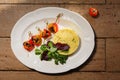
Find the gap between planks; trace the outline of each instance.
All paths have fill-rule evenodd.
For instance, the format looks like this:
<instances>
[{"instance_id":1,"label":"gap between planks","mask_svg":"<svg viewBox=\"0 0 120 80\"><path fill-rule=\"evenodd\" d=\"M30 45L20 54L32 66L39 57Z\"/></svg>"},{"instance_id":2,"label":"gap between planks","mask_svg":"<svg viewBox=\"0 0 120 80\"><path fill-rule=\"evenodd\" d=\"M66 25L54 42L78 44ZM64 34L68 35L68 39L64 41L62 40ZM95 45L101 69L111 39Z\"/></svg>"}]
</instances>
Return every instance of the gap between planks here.
<instances>
[{"instance_id":1,"label":"gap between planks","mask_svg":"<svg viewBox=\"0 0 120 80\"><path fill-rule=\"evenodd\" d=\"M0 5L106 5L106 3L0 3Z\"/></svg>"}]
</instances>

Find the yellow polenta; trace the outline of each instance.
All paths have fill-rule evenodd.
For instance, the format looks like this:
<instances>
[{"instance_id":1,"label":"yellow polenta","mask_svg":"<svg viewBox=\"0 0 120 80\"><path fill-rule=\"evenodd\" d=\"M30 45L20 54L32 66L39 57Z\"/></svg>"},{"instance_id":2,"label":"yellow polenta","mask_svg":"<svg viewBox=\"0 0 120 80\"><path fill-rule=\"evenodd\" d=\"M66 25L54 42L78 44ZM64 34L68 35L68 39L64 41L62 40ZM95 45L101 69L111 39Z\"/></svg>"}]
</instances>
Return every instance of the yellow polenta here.
<instances>
[{"instance_id":1,"label":"yellow polenta","mask_svg":"<svg viewBox=\"0 0 120 80\"><path fill-rule=\"evenodd\" d=\"M79 41L80 43L78 35L72 30L70 29L63 29L61 30L60 30L54 35L53 40L54 43L60 42L61 43L65 43L69 45L70 47L71 48L67 51L59 51L59 54L66 55L70 55L74 53L77 49L79 46Z\"/></svg>"}]
</instances>

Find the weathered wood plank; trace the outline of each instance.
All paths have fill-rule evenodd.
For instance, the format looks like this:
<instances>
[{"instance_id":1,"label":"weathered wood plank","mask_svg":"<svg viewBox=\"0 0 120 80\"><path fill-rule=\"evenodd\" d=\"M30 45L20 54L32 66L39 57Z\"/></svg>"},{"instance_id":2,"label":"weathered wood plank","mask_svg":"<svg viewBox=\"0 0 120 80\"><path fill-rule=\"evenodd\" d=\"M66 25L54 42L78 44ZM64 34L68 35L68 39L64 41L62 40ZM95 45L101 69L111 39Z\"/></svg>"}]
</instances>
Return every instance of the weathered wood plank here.
<instances>
[{"instance_id":1,"label":"weathered wood plank","mask_svg":"<svg viewBox=\"0 0 120 80\"><path fill-rule=\"evenodd\" d=\"M97 71L105 71L105 40L101 39L97 39L99 40L96 40L96 45L94 50L91 56L85 64L84 63L82 67L80 67L80 71L94 71L92 70Z\"/></svg>"},{"instance_id":2,"label":"weathered wood plank","mask_svg":"<svg viewBox=\"0 0 120 80\"><path fill-rule=\"evenodd\" d=\"M18 20L24 15L29 12L42 7L47 7L50 5L34 5L28 6L30 5L23 5L25 6L22 5L4 6L5 5L1 6L0 4L0 37L9 36L10 36L11 31L13 27L17 21ZM51 7L54 6L54 7L58 7L58 5L51 5Z\"/></svg>"},{"instance_id":3,"label":"weathered wood plank","mask_svg":"<svg viewBox=\"0 0 120 80\"><path fill-rule=\"evenodd\" d=\"M105 0L0 0L0 3L53 3L51 4L56 3L73 3L77 4L84 3L105 3Z\"/></svg>"},{"instance_id":4,"label":"weathered wood plank","mask_svg":"<svg viewBox=\"0 0 120 80\"><path fill-rule=\"evenodd\" d=\"M79 5L61 5L61 7L77 12L87 19L89 21L93 28L95 32L97 37L120 37L120 25L119 27L120 23L120 12L119 8L120 10L120 5L84 5L86 6L81 5L77 6ZM93 17L89 16L88 11L90 7L94 7L98 9L100 14L98 18L91 18Z\"/></svg>"},{"instance_id":5,"label":"weathered wood plank","mask_svg":"<svg viewBox=\"0 0 120 80\"><path fill-rule=\"evenodd\" d=\"M30 69L26 67L17 60L14 55L10 47L10 39L8 38L0 38L1 45L0 46L0 70L30 70ZM104 43L105 43L104 40L100 39L100 41L98 38L96 45L97 45L95 50L94 52L88 61L81 67L77 68L77 71L103 71L105 70L104 66L105 68L105 59L104 46L105 48Z\"/></svg>"},{"instance_id":6,"label":"weathered wood plank","mask_svg":"<svg viewBox=\"0 0 120 80\"><path fill-rule=\"evenodd\" d=\"M79 13L87 19L90 23L95 31L97 37L120 37L120 26L119 28L120 22L120 14L119 14L120 12L119 7L120 9L120 5L62 5L60 6L65 8ZM27 13L41 7L45 7L50 5L47 5L21 5L7 6L1 5L0 8L0 36L4 37L5 36L10 36L10 33L14 25L20 17L21 17ZM92 18L88 13L88 9L91 7L95 7L99 10L100 14L101 15L97 18ZM51 5L54 6L59 6L57 5Z\"/></svg>"},{"instance_id":7,"label":"weathered wood plank","mask_svg":"<svg viewBox=\"0 0 120 80\"><path fill-rule=\"evenodd\" d=\"M107 2L106 0L107 4L120 4L120 0L107 0Z\"/></svg>"},{"instance_id":8,"label":"weathered wood plank","mask_svg":"<svg viewBox=\"0 0 120 80\"><path fill-rule=\"evenodd\" d=\"M107 66L107 71L120 71L120 38L116 39L107 39L106 44L106 58L107 62L106 60Z\"/></svg>"},{"instance_id":9,"label":"weathered wood plank","mask_svg":"<svg viewBox=\"0 0 120 80\"><path fill-rule=\"evenodd\" d=\"M119 80L120 78L120 73L109 73L105 72L107 73L103 72L76 72L63 74L53 75L42 74L37 72L19 72L15 71L15 72L10 71L9 73L9 71L3 72L5 71L0 71L0 79L3 80Z\"/></svg>"},{"instance_id":10,"label":"weathered wood plank","mask_svg":"<svg viewBox=\"0 0 120 80\"><path fill-rule=\"evenodd\" d=\"M29 69L19 62L14 55L11 49L10 44L10 39L9 38L5 38L4 40L4 38L0 38L0 43L1 41L0 48L0 70L29 70Z\"/></svg>"}]
</instances>

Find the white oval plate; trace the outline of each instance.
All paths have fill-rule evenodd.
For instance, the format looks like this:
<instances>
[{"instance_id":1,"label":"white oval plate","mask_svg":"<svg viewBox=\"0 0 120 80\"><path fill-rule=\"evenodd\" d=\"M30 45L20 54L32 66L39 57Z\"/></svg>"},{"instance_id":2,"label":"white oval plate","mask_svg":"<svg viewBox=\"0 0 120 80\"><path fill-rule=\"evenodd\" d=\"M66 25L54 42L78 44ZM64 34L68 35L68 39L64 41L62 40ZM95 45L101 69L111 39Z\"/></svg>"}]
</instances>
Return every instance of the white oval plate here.
<instances>
[{"instance_id":1,"label":"white oval plate","mask_svg":"<svg viewBox=\"0 0 120 80\"><path fill-rule=\"evenodd\" d=\"M29 13L25 15L17 22L12 30L11 35L11 46L14 53L18 60L28 67L36 70L40 72L47 73L60 73L68 71L77 67L81 65L88 59L92 52L94 48L95 43L94 40L94 33L92 29L90 24L89 24L87 20L77 13L71 11L66 9L55 7L47 7L45 8L41 8ZM23 42L28 39L28 32L30 31L34 34L38 33L37 32L36 27L40 27L41 29L45 28L45 24L44 22L46 18L48 21L49 22L54 22L56 17L59 13L63 13L64 15L61 19L59 23L59 28L61 29L63 26L69 28L73 29L79 36L81 40L79 48L73 55L69 57L66 63L67 64L61 65L62 64L56 65L55 66L54 61L40 61L39 56L35 55L34 50L31 52L27 52L23 47Z\"/></svg>"}]
</instances>

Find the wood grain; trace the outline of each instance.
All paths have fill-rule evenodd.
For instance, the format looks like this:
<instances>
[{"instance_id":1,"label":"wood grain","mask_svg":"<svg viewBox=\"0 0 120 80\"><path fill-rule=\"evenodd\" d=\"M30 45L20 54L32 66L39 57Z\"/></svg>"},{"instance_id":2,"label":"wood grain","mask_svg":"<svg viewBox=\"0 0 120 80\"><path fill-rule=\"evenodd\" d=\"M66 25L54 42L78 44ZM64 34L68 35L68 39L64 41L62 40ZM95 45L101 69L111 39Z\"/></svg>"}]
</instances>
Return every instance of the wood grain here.
<instances>
[{"instance_id":1,"label":"wood grain","mask_svg":"<svg viewBox=\"0 0 120 80\"><path fill-rule=\"evenodd\" d=\"M106 0L107 4L120 4L120 0L107 0L107 2Z\"/></svg>"},{"instance_id":2,"label":"wood grain","mask_svg":"<svg viewBox=\"0 0 120 80\"><path fill-rule=\"evenodd\" d=\"M107 65L107 71L120 71L120 38L116 39L107 39L106 44L106 55L107 63L106 61Z\"/></svg>"},{"instance_id":3,"label":"wood grain","mask_svg":"<svg viewBox=\"0 0 120 80\"><path fill-rule=\"evenodd\" d=\"M120 53L120 0L0 0L0 80L120 80ZM42 7L58 7L65 8L78 13L88 20L94 30L97 39L95 39L96 43L95 49L90 57L84 64L77 68L69 71L65 73L59 74L49 75L51 74L44 74L31 69L25 66L16 58L11 49L10 44L10 34L13 27L18 20L27 13L28 13ZM100 15L96 18L91 17L88 13L90 7L94 7L98 9Z\"/></svg>"},{"instance_id":4,"label":"wood grain","mask_svg":"<svg viewBox=\"0 0 120 80\"><path fill-rule=\"evenodd\" d=\"M81 5L77 6L79 5L61 5L61 7L71 10L75 12L77 12L87 19L92 26L94 30L97 37L120 37L120 25L119 27L120 23L120 12L119 8L120 10L120 5L84 5L86 6ZM94 17L89 16L88 11L90 7L94 7L98 9L99 10L99 14L101 14L96 18L92 18Z\"/></svg>"},{"instance_id":5,"label":"wood grain","mask_svg":"<svg viewBox=\"0 0 120 80\"><path fill-rule=\"evenodd\" d=\"M17 72L9 71L5 71L7 72L1 71L0 72L0 79L3 80L116 80L120 79L120 73L111 73L97 72L80 72L72 73L68 73L64 75L65 74L55 75L47 75L36 72L21 72L15 71Z\"/></svg>"},{"instance_id":6,"label":"wood grain","mask_svg":"<svg viewBox=\"0 0 120 80\"><path fill-rule=\"evenodd\" d=\"M10 44L10 39L8 38L0 38L0 43L1 41L0 48L0 70L28 70L30 69L26 67L17 60L11 49Z\"/></svg>"},{"instance_id":7,"label":"wood grain","mask_svg":"<svg viewBox=\"0 0 120 80\"><path fill-rule=\"evenodd\" d=\"M30 5L15 5L7 6L9 5L5 6L3 5L2 7L0 4L0 37L7 37L5 36L10 37L10 34L13 27L18 20L27 13L31 11L35 10L42 7L47 7L50 5L34 5L36 6L32 5L28 6ZM58 7L58 5L51 5L51 7L54 6L54 7Z\"/></svg>"},{"instance_id":8,"label":"wood grain","mask_svg":"<svg viewBox=\"0 0 120 80\"><path fill-rule=\"evenodd\" d=\"M61 7L71 10L75 12L77 12L87 19L92 26L94 30L97 37L120 37L120 26L119 28L120 22L120 12L119 8L120 10L120 5L60 5L60 8ZM46 7L50 5L33 5L35 6L31 5L15 5L13 6L0 6L0 28L1 28L0 30L1 34L0 32L0 37L10 36L11 31L13 27L17 21L19 19L24 15L29 12L42 7ZM91 7L95 7L99 10L100 16L97 18L92 18L88 13L88 9ZM54 6L59 6L59 5L51 5Z\"/></svg>"},{"instance_id":9,"label":"wood grain","mask_svg":"<svg viewBox=\"0 0 120 80\"><path fill-rule=\"evenodd\" d=\"M96 45L94 50L90 58L89 58L85 64L82 64L84 65L80 67L80 71L94 71L92 70L97 71L105 71L105 40L103 39L97 39L96 41Z\"/></svg>"},{"instance_id":10,"label":"wood grain","mask_svg":"<svg viewBox=\"0 0 120 80\"><path fill-rule=\"evenodd\" d=\"M120 53L120 27L120 9L120 0L0 0L0 80L119 80L120 78L120 62L119 64L120 58L119 59ZM96 37L97 37L96 41L96 45L94 50L92 54L88 60L81 66L73 70L66 72L67 73L57 74L53 75L40 73L25 66L17 60L12 51L10 45L10 34L12 29L15 24L21 17L27 13L42 7L52 7L52 6L65 8L78 13L82 15L82 16L86 18L93 28L95 32ZM88 11L90 7L94 7L98 9L100 14L98 18L93 18L89 16Z\"/></svg>"},{"instance_id":11,"label":"wood grain","mask_svg":"<svg viewBox=\"0 0 120 80\"><path fill-rule=\"evenodd\" d=\"M105 0L0 0L0 3L43 3L41 4L49 3L53 3L51 4L56 3L60 3L61 4L65 3L69 4L70 3L77 4L90 3L95 3L93 4L98 3L98 4L101 3L105 3Z\"/></svg>"},{"instance_id":12,"label":"wood grain","mask_svg":"<svg viewBox=\"0 0 120 80\"><path fill-rule=\"evenodd\" d=\"M0 70L30 70L30 69L26 67L21 63L17 60L12 51L10 47L10 39L8 38L0 38L1 45L0 46ZM104 45L105 43L103 39L98 40L100 39L98 39L96 45L97 45L93 53L89 59L89 61L87 62L82 66L76 69L78 71L104 71L105 69L105 54L104 50L105 46Z\"/></svg>"}]
</instances>

